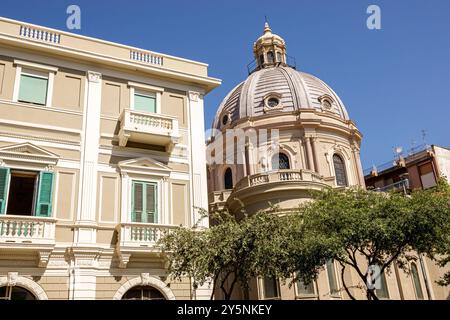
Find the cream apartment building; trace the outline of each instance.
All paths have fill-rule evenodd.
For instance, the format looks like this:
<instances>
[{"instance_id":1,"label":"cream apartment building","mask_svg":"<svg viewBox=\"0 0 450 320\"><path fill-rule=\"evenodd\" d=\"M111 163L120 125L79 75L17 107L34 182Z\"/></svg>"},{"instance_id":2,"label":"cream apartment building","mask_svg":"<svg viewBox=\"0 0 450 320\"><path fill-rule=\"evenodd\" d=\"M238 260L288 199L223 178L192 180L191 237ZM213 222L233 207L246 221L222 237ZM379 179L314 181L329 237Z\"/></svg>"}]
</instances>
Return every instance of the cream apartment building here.
<instances>
[{"instance_id":1,"label":"cream apartment building","mask_svg":"<svg viewBox=\"0 0 450 320\"><path fill-rule=\"evenodd\" d=\"M12 20L0 17L0 299L200 299L211 295L207 288L192 290L189 279L173 283L167 276L163 257L154 245L162 233L178 225L192 225L199 217L197 208L208 208L205 164L203 114L203 96L220 84L220 80L208 76L207 64ZM208 227L208 221L202 221L201 225Z\"/></svg>"}]
</instances>

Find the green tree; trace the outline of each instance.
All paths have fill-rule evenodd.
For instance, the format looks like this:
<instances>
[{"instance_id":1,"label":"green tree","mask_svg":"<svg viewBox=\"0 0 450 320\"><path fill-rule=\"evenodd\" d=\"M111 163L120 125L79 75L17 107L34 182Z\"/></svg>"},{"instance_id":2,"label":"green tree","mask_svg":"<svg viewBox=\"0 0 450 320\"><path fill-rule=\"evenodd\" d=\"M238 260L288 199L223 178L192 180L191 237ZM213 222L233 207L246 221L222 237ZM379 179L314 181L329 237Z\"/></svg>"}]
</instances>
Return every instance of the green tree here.
<instances>
[{"instance_id":1,"label":"green tree","mask_svg":"<svg viewBox=\"0 0 450 320\"><path fill-rule=\"evenodd\" d=\"M381 269L380 275L385 271L389 271L394 264L408 273L407 261L415 258L411 253L425 254L444 265L448 262L450 243L450 194L447 183L440 184L437 189L413 192L409 197L399 193L389 194L363 190L345 190L329 189L314 194L314 200L302 206L291 218L290 238L287 242L291 260L285 273L298 271L302 280L307 283L314 279L328 259L333 259L341 265L341 277L344 288L350 298L354 299L344 278L345 269L354 269L361 280L368 299L378 300L374 290L367 286L369 265L378 265ZM445 279L440 283L445 284Z\"/></svg>"},{"instance_id":2,"label":"green tree","mask_svg":"<svg viewBox=\"0 0 450 320\"><path fill-rule=\"evenodd\" d=\"M210 215L212 227L205 229L179 227L161 239L159 243L168 260L169 266L169 272L176 280L185 277L191 277L194 283L194 287L212 282L213 288L212 300L215 290L219 289L223 293L224 299L229 300L238 284L245 290L248 289L248 284L251 279L260 276L275 276L279 273L279 269L288 253L282 245L287 224L281 222L286 218L263 212L249 216L244 214L237 217L226 212L217 212Z\"/></svg>"}]
</instances>

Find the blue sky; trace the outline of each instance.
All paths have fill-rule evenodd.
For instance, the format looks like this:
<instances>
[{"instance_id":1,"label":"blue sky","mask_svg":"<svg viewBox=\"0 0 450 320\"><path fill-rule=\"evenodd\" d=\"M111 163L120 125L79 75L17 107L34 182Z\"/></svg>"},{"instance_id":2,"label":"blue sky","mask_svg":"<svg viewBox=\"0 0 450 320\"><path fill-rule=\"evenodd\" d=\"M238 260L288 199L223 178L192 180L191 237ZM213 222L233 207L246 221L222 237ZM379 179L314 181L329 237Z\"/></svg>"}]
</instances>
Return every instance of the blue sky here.
<instances>
[{"instance_id":1,"label":"blue sky","mask_svg":"<svg viewBox=\"0 0 450 320\"><path fill-rule=\"evenodd\" d=\"M350 115L364 136L361 153L363 168L391 160L393 156L392 147L400 145L406 149L422 142L421 129L426 130L426 142L450 147L450 61L450 0L398 0L394 1L356 0L238 1L234 0L220 1L207 0L175 1L110 1L32 1L2 0L0 15L6 17L66 30L67 6L74 3L80 6L82 15L81 29L76 33L209 63L209 75L223 79L222 86L210 93L205 100L205 116L206 128L210 126L216 110L226 93L247 76L246 66L252 59L252 43L262 32L265 14L267 15L273 31L286 39L288 54L296 58L298 69L318 76L334 89L346 105ZM369 30L366 26L366 9L372 3L381 7L382 30Z\"/></svg>"}]
</instances>

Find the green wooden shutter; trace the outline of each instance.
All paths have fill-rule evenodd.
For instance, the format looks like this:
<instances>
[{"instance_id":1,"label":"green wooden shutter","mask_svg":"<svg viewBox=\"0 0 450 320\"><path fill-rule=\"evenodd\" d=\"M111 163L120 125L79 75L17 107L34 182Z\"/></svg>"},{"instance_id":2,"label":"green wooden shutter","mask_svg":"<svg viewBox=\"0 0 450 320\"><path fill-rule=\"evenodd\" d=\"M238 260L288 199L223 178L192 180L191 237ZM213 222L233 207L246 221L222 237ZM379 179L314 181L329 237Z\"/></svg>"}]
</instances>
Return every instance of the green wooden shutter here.
<instances>
[{"instance_id":1,"label":"green wooden shutter","mask_svg":"<svg viewBox=\"0 0 450 320\"><path fill-rule=\"evenodd\" d=\"M6 210L7 190L8 192L9 176L10 176L9 172L9 168L0 168L0 214L4 214Z\"/></svg>"},{"instance_id":2,"label":"green wooden shutter","mask_svg":"<svg viewBox=\"0 0 450 320\"><path fill-rule=\"evenodd\" d=\"M54 174L50 172L40 172L39 181L39 185L37 201L36 210L36 216L40 216L47 217L51 216L52 212L52 199Z\"/></svg>"},{"instance_id":3,"label":"green wooden shutter","mask_svg":"<svg viewBox=\"0 0 450 320\"><path fill-rule=\"evenodd\" d=\"M156 203L157 205L156 196L156 185L151 183L147 183L146 186L146 201L145 205L146 217L146 222L149 223L156 223L157 221L157 216Z\"/></svg>"},{"instance_id":4,"label":"green wooden shutter","mask_svg":"<svg viewBox=\"0 0 450 320\"><path fill-rule=\"evenodd\" d=\"M137 182L133 182L132 191L132 222L143 222L143 217L144 202L143 204L144 196L143 198L144 191L144 187L143 183Z\"/></svg>"},{"instance_id":5,"label":"green wooden shutter","mask_svg":"<svg viewBox=\"0 0 450 320\"><path fill-rule=\"evenodd\" d=\"M19 94L18 101L30 102L45 105L47 96L48 79L36 76L22 74L20 81Z\"/></svg>"}]
</instances>

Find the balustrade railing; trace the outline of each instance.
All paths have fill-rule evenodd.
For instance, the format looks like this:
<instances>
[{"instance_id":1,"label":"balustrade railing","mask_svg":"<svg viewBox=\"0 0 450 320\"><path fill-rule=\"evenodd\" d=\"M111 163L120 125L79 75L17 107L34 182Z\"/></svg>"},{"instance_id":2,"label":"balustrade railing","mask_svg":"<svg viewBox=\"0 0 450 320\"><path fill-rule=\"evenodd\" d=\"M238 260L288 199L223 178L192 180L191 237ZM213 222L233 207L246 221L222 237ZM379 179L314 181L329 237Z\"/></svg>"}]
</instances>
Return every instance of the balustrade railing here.
<instances>
[{"instance_id":1,"label":"balustrade railing","mask_svg":"<svg viewBox=\"0 0 450 320\"><path fill-rule=\"evenodd\" d=\"M3 215L0 218L0 242L49 242L55 242L55 224L56 220L51 218L18 216Z\"/></svg>"}]
</instances>

